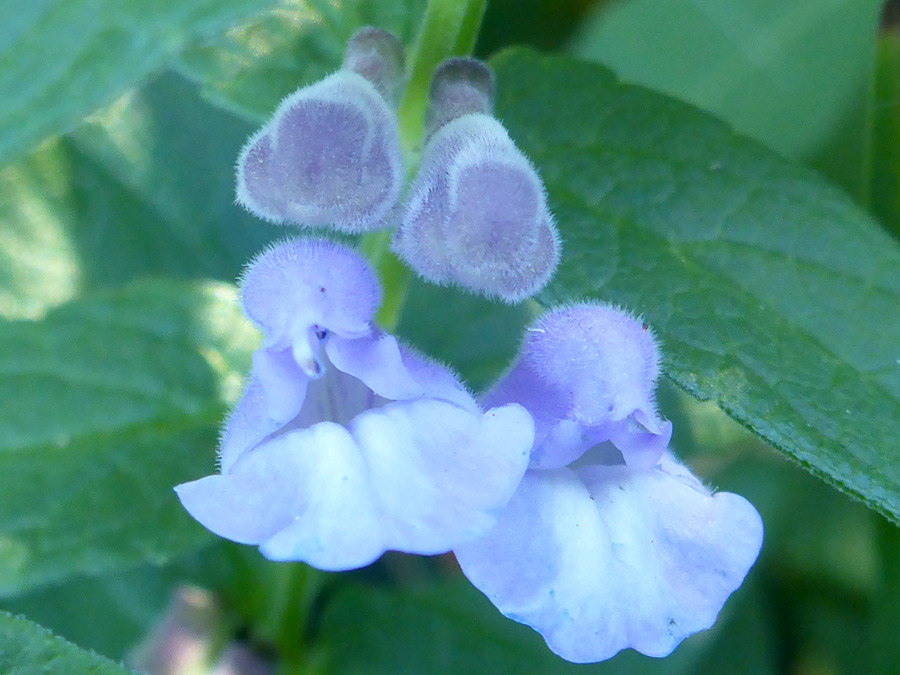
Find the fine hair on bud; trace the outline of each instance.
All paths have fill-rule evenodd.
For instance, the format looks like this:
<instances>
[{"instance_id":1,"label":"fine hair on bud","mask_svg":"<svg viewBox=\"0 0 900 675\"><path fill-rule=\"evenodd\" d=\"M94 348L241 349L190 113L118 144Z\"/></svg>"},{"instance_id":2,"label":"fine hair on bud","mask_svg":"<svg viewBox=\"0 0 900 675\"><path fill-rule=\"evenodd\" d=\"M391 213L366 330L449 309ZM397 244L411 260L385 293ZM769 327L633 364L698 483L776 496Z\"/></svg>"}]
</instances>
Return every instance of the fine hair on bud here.
<instances>
[{"instance_id":1,"label":"fine hair on bud","mask_svg":"<svg viewBox=\"0 0 900 675\"><path fill-rule=\"evenodd\" d=\"M266 124L247 141L237 162L236 201L252 213L273 223L315 227L329 227L346 233L360 233L393 225L404 174L394 101L398 81L403 79L403 48L393 35L377 29L363 29L352 38L341 70L286 97Z\"/></svg>"},{"instance_id":2,"label":"fine hair on bud","mask_svg":"<svg viewBox=\"0 0 900 675\"><path fill-rule=\"evenodd\" d=\"M455 284L472 291L513 303L529 297L546 285L556 268L560 253L560 240L550 212L544 187L533 165L517 148L500 122L485 113L469 113L455 119L438 129L426 146L418 175L411 190L394 246L399 255L423 278L438 284Z\"/></svg>"}]
</instances>

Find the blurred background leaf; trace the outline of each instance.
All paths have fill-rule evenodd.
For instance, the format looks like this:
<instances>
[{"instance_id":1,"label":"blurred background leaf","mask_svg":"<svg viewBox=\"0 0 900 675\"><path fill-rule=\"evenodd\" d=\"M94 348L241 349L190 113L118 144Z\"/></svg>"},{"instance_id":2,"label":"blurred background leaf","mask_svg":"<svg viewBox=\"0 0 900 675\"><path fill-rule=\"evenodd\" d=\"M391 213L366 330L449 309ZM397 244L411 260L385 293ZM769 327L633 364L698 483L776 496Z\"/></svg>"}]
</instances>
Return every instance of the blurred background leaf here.
<instances>
[{"instance_id":1,"label":"blurred background leaf","mask_svg":"<svg viewBox=\"0 0 900 675\"><path fill-rule=\"evenodd\" d=\"M872 147L872 175L871 210L895 237L900 237L900 28L892 24L879 34L878 42Z\"/></svg>"},{"instance_id":2,"label":"blurred background leaf","mask_svg":"<svg viewBox=\"0 0 900 675\"><path fill-rule=\"evenodd\" d=\"M490 0L486 9L475 52L478 57L485 59L502 48L514 45L526 45L545 51L555 50L564 47L583 23L585 18L618 0Z\"/></svg>"},{"instance_id":3,"label":"blurred background leaf","mask_svg":"<svg viewBox=\"0 0 900 675\"><path fill-rule=\"evenodd\" d=\"M7 675L71 675L75 673L87 675L126 675L131 672L113 662L78 648L62 639L55 636L44 628L22 618L13 616L4 612L0 612L0 671Z\"/></svg>"},{"instance_id":4,"label":"blurred background leaf","mask_svg":"<svg viewBox=\"0 0 900 675\"><path fill-rule=\"evenodd\" d=\"M750 3L739 0L624 0L599 7L571 40L570 53L605 64L625 80L681 98L721 118L741 133L756 139L789 158L811 164L864 203L868 196L872 75L875 58L875 38L882 0L762 0Z\"/></svg>"},{"instance_id":5,"label":"blurred background leaf","mask_svg":"<svg viewBox=\"0 0 900 675\"><path fill-rule=\"evenodd\" d=\"M275 0L126 0L34 0L7 7L0 30L0 162L6 162L28 150L46 137L71 130L86 115L94 109L109 102L152 72L162 67L191 41L212 37Z\"/></svg>"},{"instance_id":6,"label":"blurred background leaf","mask_svg":"<svg viewBox=\"0 0 900 675\"><path fill-rule=\"evenodd\" d=\"M208 543L210 536L182 511L172 491L173 485L208 474L213 465L217 431L226 404L237 397L257 336L237 307L232 287L157 281L140 283L118 291L98 294L54 310L44 320L0 323L0 349L3 377L0 381L0 474L8 477L0 494L0 594L8 595L78 574L95 573L145 562L161 563Z\"/></svg>"},{"instance_id":7,"label":"blurred background leaf","mask_svg":"<svg viewBox=\"0 0 900 675\"><path fill-rule=\"evenodd\" d=\"M352 673L360 675L406 675L431 674L514 675L520 673L539 675L582 673L685 675L702 672L728 672L737 675L760 675L777 672L772 665L768 618L751 594L745 594L745 602L730 602L715 629L692 639L667 659L653 659L628 651L605 663L588 666L567 663L549 651L540 636L529 628L502 617L487 599L460 577L402 589L347 586L338 591L325 610L318 633L328 673ZM731 634L742 636L740 648L746 659L735 661ZM725 671L715 669L731 662Z\"/></svg>"},{"instance_id":8,"label":"blurred background leaf","mask_svg":"<svg viewBox=\"0 0 900 675\"><path fill-rule=\"evenodd\" d=\"M157 4L43 1L10 12L1 34L0 162L15 160L0 170L0 315L33 318L82 295L38 324L2 324L5 398L0 434L5 483L0 495L0 577L8 594L1 606L36 618L72 640L119 660L158 619L180 582L197 580L219 592L227 627L265 654L305 648L305 603L313 603L313 634L327 649L302 656L315 673L323 657L333 672L404 672L815 673L893 672L898 584L893 571L900 531L769 452L711 402L699 403L671 385L662 386L661 409L675 421L676 446L714 486L744 494L761 510L768 532L761 562L711 632L694 636L664 661L627 653L597 667L571 667L550 654L536 634L503 618L446 563L393 556L357 575L332 575L321 597L302 566L268 564L252 548L212 541L177 508L170 486L212 470L217 422L246 365L246 344L224 353L238 336L206 333L201 285L133 281L146 277L234 279L246 259L274 237L295 234L252 219L233 205L233 161L246 136L286 93L339 67L346 38L365 22L389 28L411 45L424 1L340 0ZM894 249L839 198L821 187L798 190L810 180L691 112L684 115L640 91L588 87L571 71L543 73L500 59L501 116L541 168L568 240L559 288L627 302L669 331L664 344L675 379L726 407L752 400L763 434L802 448L819 432L841 448L863 428L873 400L855 397L857 372L835 367L835 359L864 360L858 371L881 382L873 420L896 414L896 367L879 361L897 342L896 284L884 295L885 278L897 270ZM865 203L870 171L872 208L886 223L897 222L896 44L882 34L876 99L870 99L877 2L844 0L747 3L662 0L492 0L478 47L482 55L519 40L550 50L566 43L633 79L690 100L792 158L817 167ZM399 330L406 340L455 365L475 388L488 384L513 354L529 311L414 282ZM865 430L881 461L866 488L896 490L896 422ZM405 576L371 591L344 586L419 564L440 568L441 584L428 590ZM780 378L795 353L779 346L805 332L817 336L798 379ZM764 379L734 359L748 349L770 367ZM603 172L571 138L606 147ZM830 281L809 262L824 254L842 275ZM44 136L70 130L84 114L111 102L73 132L33 147ZM76 384L114 378L128 391L103 391ZM801 203L820 202L820 221L798 214ZM90 11L100 11L94 26L68 34ZM168 63L177 71L146 80ZM870 635L862 649L848 635Z\"/></svg>"},{"instance_id":9,"label":"blurred background leaf","mask_svg":"<svg viewBox=\"0 0 900 675\"><path fill-rule=\"evenodd\" d=\"M347 40L359 28L370 25L392 31L407 47L412 46L426 0L415 0L280 0L272 9L236 26L218 39L205 41L181 54L178 70L200 83L205 96L214 102L256 123L268 118L283 97L297 89L337 70L341 64Z\"/></svg>"},{"instance_id":10,"label":"blurred background leaf","mask_svg":"<svg viewBox=\"0 0 900 675\"><path fill-rule=\"evenodd\" d=\"M171 73L123 97L108 109L97 113L72 134L46 142L29 158L0 170L0 315L36 317L46 309L95 288L114 287L140 277L209 278L233 281L248 258L276 235L291 235L250 216L233 203L233 161L252 127L200 99L194 86Z\"/></svg>"}]
</instances>

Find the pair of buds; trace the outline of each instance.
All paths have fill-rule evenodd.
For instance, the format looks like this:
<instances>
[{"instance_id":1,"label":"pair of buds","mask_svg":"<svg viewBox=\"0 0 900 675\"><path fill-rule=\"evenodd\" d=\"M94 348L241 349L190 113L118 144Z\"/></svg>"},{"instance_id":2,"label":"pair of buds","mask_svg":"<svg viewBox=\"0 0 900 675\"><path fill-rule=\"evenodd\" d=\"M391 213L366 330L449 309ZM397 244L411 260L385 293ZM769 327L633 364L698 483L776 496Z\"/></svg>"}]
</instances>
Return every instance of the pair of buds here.
<instances>
[{"instance_id":1,"label":"pair of buds","mask_svg":"<svg viewBox=\"0 0 900 675\"><path fill-rule=\"evenodd\" d=\"M448 59L433 74L425 123L424 147L419 171L401 206L404 172L396 112L406 71L403 46L391 33L366 27L350 38L341 70L284 98L272 118L246 143L237 165L237 201L249 211L273 223L329 227L346 233L363 233L400 224L394 239L394 251L423 278L439 284L454 284L514 303L538 292L552 276L558 261L560 245L542 182L530 161L518 150L501 123L493 117L493 76L482 62L472 59Z\"/></svg>"}]
</instances>

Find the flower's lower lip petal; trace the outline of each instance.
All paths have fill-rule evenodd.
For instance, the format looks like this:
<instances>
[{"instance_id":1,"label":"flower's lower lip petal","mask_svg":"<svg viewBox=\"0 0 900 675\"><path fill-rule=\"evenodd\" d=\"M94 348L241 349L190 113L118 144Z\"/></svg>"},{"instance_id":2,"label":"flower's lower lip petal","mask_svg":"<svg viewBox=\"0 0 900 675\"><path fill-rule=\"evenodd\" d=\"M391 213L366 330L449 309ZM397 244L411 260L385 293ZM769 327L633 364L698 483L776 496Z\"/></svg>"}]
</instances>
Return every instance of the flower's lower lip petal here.
<instances>
[{"instance_id":1,"label":"flower's lower lip petal","mask_svg":"<svg viewBox=\"0 0 900 675\"><path fill-rule=\"evenodd\" d=\"M603 661L628 646L651 656L666 656L688 635L711 626L729 594L738 587L758 554L763 529L757 512L742 498L725 492L714 495L656 469L636 469L625 466L594 466L578 470L529 471L495 529L480 541L456 548L457 556L465 574L506 615L539 630L552 650L572 662Z\"/></svg>"},{"instance_id":2,"label":"flower's lower lip petal","mask_svg":"<svg viewBox=\"0 0 900 675\"><path fill-rule=\"evenodd\" d=\"M277 478L272 475L259 474L250 476L215 475L177 486L175 490L184 508L201 524L215 534L238 543L259 544L289 524L292 518L291 510L289 505L270 498L271 493L277 492Z\"/></svg>"},{"instance_id":3,"label":"flower's lower lip petal","mask_svg":"<svg viewBox=\"0 0 900 675\"><path fill-rule=\"evenodd\" d=\"M393 400L404 400L423 396L444 399L474 412L478 409L474 399L460 384L452 372L440 364L432 362L410 349L399 344L394 336L387 334L376 334L356 339L347 339L341 336L333 336L326 345L327 354L334 367L360 380L380 397Z\"/></svg>"},{"instance_id":4,"label":"flower's lower lip petal","mask_svg":"<svg viewBox=\"0 0 900 675\"><path fill-rule=\"evenodd\" d=\"M246 385L243 395L226 422L219 449L219 462L221 471L226 474L236 461L249 449L260 443L268 436L281 428L291 417L274 419L268 414L269 398L259 377L253 376ZM306 379L295 381L301 405L306 393Z\"/></svg>"},{"instance_id":5,"label":"flower's lower lip petal","mask_svg":"<svg viewBox=\"0 0 900 675\"><path fill-rule=\"evenodd\" d=\"M455 545L478 536L492 526L494 515L510 498L526 468L533 435L532 419L522 407L512 405L482 413L474 413L447 402L426 399L393 404L361 415L353 422L352 432L365 458L375 498L383 515L386 535L385 548L420 554L434 554L448 551Z\"/></svg>"},{"instance_id":6,"label":"flower's lower lip petal","mask_svg":"<svg viewBox=\"0 0 900 675\"><path fill-rule=\"evenodd\" d=\"M609 425L609 440L621 451L625 461L628 465L639 468L649 468L657 464L668 446L672 432L672 423L668 421L654 421L658 432L653 432L627 419L620 422Z\"/></svg>"},{"instance_id":7,"label":"flower's lower lip petal","mask_svg":"<svg viewBox=\"0 0 900 675\"><path fill-rule=\"evenodd\" d=\"M322 422L306 429L290 432L267 442L247 455L235 467L236 474L250 471L250 464L271 464L285 481L278 489L270 491L263 498L274 501L281 500L289 505L291 519L277 532L272 532L260 548L269 559L302 561L322 569L333 570L350 569L369 564L384 551L380 515L372 497L367 468L355 441L344 427L330 422Z\"/></svg>"}]
</instances>

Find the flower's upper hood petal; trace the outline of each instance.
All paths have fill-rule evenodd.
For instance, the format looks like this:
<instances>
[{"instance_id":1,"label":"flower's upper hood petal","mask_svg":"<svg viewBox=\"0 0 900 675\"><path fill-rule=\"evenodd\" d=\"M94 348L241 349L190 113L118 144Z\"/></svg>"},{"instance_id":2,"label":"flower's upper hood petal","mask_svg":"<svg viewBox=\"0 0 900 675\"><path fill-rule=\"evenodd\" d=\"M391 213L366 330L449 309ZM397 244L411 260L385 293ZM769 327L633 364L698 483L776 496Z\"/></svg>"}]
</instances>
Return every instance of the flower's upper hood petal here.
<instances>
[{"instance_id":1,"label":"flower's upper hood petal","mask_svg":"<svg viewBox=\"0 0 900 675\"><path fill-rule=\"evenodd\" d=\"M666 447L671 427L657 417L653 393L659 372L659 355L652 333L647 325L615 307L598 303L583 303L549 312L528 329L517 359L511 369L483 399L486 406L518 401L534 416L536 427L536 442L533 454L533 467L554 468L565 466L598 443L611 439L622 452L626 462L638 466L653 466Z\"/></svg>"},{"instance_id":2,"label":"flower's upper hood petal","mask_svg":"<svg viewBox=\"0 0 900 675\"><path fill-rule=\"evenodd\" d=\"M266 346L287 347L301 340L310 340L309 329L316 327L347 337L359 337L370 333L372 317L380 302L380 288L373 272L364 259L350 248L327 240L291 239L269 248L250 263L241 281L241 293L246 313L264 332Z\"/></svg>"},{"instance_id":3,"label":"flower's upper hood petal","mask_svg":"<svg viewBox=\"0 0 900 675\"><path fill-rule=\"evenodd\" d=\"M381 228L391 223L389 217L397 206L402 186L403 169L396 115L373 83L352 70L343 69L318 82L300 89L285 98L267 124L247 141L237 162L236 200L252 213L278 224L286 222L303 226L325 226L353 233Z\"/></svg>"}]
</instances>

